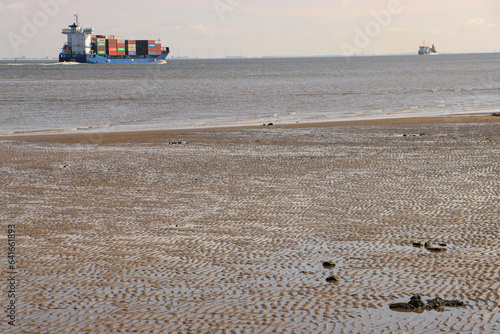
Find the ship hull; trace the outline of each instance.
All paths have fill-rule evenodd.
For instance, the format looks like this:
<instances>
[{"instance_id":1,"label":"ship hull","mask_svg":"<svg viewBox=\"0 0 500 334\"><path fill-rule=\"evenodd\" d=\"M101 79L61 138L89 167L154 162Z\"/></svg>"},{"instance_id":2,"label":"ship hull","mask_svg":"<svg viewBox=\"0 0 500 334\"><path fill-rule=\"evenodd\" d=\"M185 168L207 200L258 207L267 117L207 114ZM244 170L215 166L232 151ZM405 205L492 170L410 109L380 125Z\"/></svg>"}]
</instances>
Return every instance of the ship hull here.
<instances>
[{"instance_id":1,"label":"ship hull","mask_svg":"<svg viewBox=\"0 0 500 334\"><path fill-rule=\"evenodd\" d=\"M168 56L169 52L164 52L160 55L155 57L148 56L144 56L144 58L139 57L121 56L112 56L114 57L99 55L92 54L82 55L73 55L59 54L59 62L75 62L80 63L103 64L156 64L163 63Z\"/></svg>"},{"instance_id":2,"label":"ship hull","mask_svg":"<svg viewBox=\"0 0 500 334\"><path fill-rule=\"evenodd\" d=\"M424 52L418 51L418 55L436 55L439 53L437 52Z\"/></svg>"}]
</instances>

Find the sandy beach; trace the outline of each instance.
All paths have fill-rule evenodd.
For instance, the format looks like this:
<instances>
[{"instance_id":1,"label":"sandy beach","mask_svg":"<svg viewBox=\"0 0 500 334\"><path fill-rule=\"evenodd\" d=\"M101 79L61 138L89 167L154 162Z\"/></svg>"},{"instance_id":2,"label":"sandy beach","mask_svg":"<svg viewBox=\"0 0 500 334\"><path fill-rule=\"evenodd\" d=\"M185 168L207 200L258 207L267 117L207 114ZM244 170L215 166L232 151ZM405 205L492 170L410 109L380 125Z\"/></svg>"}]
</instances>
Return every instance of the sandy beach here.
<instances>
[{"instance_id":1,"label":"sandy beach","mask_svg":"<svg viewBox=\"0 0 500 334\"><path fill-rule=\"evenodd\" d=\"M7 246L7 225L16 225L17 301L16 327L9 326L5 315L1 320L0 332L9 333L500 333L499 301L500 297L500 117L482 116L450 117L285 125L238 128L94 134L0 137L1 242ZM417 292L425 299L436 298L463 300L468 306L420 312L400 312L389 309L389 304L406 301ZM442 251L431 251L423 247L413 247L415 242L438 244ZM340 278L338 282L325 281L331 274ZM323 261L332 261L336 266L325 269ZM4 261L2 276L6 280L8 268ZM6 292L2 294L2 305L9 303Z\"/></svg>"}]
</instances>

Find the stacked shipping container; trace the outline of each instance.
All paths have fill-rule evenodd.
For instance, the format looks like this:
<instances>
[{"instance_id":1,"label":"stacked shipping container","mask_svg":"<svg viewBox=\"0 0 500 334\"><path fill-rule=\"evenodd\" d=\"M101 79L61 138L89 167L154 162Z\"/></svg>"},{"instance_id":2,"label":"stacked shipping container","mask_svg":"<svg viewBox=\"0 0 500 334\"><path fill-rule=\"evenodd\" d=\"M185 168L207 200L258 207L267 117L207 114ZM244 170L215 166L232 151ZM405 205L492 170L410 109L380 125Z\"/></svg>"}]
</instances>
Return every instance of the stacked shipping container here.
<instances>
[{"instance_id":1,"label":"stacked shipping container","mask_svg":"<svg viewBox=\"0 0 500 334\"><path fill-rule=\"evenodd\" d=\"M154 55L152 56L156 55L155 43L154 42L152 43L148 43L148 55Z\"/></svg>"},{"instance_id":2,"label":"stacked shipping container","mask_svg":"<svg viewBox=\"0 0 500 334\"><path fill-rule=\"evenodd\" d=\"M135 40L126 40L126 51L129 56L135 56L137 55L136 42Z\"/></svg>"},{"instance_id":3,"label":"stacked shipping container","mask_svg":"<svg viewBox=\"0 0 500 334\"><path fill-rule=\"evenodd\" d=\"M153 55L159 56L157 55L161 55L161 44L159 43L157 44L155 44L155 54Z\"/></svg>"},{"instance_id":4,"label":"stacked shipping container","mask_svg":"<svg viewBox=\"0 0 500 334\"><path fill-rule=\"evenodd\" d=\"M102 38L97 38L96 41L96 54L101 55L106 55L106 39Z\"/></svg>"},{"instance_id":5,"label":"stacked shipping container","mask_svg":"<svg viewBox=\"0 0 500 334\"><path fill-rule=\"evenodd\" d=\"M138 40L137 39L136 44L137 55L144 56L149 54L149 46L152 42L154 45L154 41L148 40Z\"/></svg>"},{"instance_id":6,"label":"stacked shipping container","mask_svg":"<svg viewBox=\"0 0 500 334\"><path fill-rule=\"evenodd\" d=\"M125 49L125 40L121 39L118 39L117 42L117 51L119 56L124 56L126 54Z\"/></svg>"},{"instance_id":7,"label":"stacked shipping container","mask_svg":"<svg viewBox=\"0 0 500 334\"><path fill-rule=\"evenodd\" d=\"M118 54L118 40L114 39L106 39L106 49L107 55L112 56L117 56Z\"/></svg>"},{"instance_id":8,"label":"stacked shipping container","mask_svg":"<svg viewBox=\"0 0 500 334\"><path fill-rule=\"evenodd\" d=\"M94 36L92 40L92 51L99 55L118 56L156 56L161 55L161 44L157 43L153 40L126 40L108 37L122 37L120 36L107 36L98 36Z\"/></svg>"}]
</instances>

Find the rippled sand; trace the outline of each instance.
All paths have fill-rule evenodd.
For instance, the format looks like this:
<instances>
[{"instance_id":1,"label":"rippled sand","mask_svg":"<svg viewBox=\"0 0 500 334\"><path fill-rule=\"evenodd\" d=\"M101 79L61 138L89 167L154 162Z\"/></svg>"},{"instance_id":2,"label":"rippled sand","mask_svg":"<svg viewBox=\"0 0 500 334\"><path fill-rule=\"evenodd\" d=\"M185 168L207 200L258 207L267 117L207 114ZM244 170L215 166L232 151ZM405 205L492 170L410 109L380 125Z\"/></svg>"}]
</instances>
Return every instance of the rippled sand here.
<instances>
[{"instance_id":1,"label":"rippled sand","mask_svg":"<svg viewBox=\"0 0 500 334\"><path fill-rule=\"evenodd\" d=\"M499 300L500 286L499 221L500 185L500 122L488 123L399 124L328 127L229 129L218 131L165 133L161 136L103 141L103 137L82 137L80 142L0 141L1 223L17 225L19 268L18 326L12 331L2 317L0 329L9 333L441 333L496 333L500 332ZM414 292L425 298L460 299L469 305L464 308L447 308L444 312L405 313L389 310L390 303L407 301ZM411 246L414 241L447 243L446 252L433 252ZM325 269L321 263L327 259L337 263L334 269ZM331 274L337 275L341 282L329 283L325 280Z\"/></svg>"}]
</instances>

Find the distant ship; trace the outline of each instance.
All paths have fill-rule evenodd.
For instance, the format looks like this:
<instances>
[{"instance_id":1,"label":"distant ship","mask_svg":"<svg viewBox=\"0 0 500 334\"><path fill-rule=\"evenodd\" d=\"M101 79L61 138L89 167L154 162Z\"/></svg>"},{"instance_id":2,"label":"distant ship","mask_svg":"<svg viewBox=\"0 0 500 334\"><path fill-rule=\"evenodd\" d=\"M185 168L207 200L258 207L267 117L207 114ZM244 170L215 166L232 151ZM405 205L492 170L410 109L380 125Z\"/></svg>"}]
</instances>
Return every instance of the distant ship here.
<instances>
[{"instance_id":1,"label":"distant ship","mask_svg":"<svg viewBox=\"0 0 500 334\"><path fill-rule=\"evenodd\" d=\"M427 46L425 46L425 39L423 45L422 44L419 48L418 53L420 55L437 54L437 51L434 44L433 43L431 47Z\"/></svg>"},{"instance_id":2,"label":"distant ship","mask_svg":"<svg viewBox=\"0 0 500 334\"><path fill-rule=\"evenodd\" d=\"M168 47L163 47L154 40L124 40L121 36L113 35L93 35L94 29L81 27L77 15L75 15L77 21L68 28L62 30L62 34L67 35L67 43L64 44L62 51L59 56L59 62L71 62L101 64L164 63L170 51Z\"/></svg>"}]
</instances>

